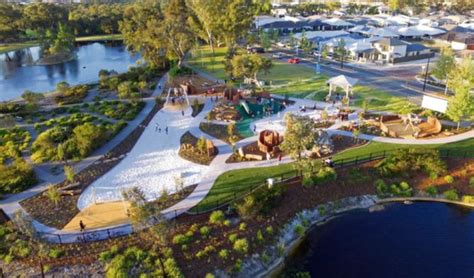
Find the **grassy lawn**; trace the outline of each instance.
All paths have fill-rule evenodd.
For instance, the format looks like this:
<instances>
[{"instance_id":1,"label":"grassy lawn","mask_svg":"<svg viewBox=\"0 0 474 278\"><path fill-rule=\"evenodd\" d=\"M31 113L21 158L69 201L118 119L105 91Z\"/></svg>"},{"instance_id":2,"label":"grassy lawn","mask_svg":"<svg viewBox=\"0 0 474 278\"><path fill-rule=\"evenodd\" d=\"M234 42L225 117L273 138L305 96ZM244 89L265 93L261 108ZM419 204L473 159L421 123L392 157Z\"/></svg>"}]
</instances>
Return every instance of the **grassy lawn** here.
<instances>
[{"instance_id":1,"label":"grassy lawn","mask_svg":"<svg viewBox=\"0 0 474 278\"><path fill-rule=\"evenodd\" d=\"M4 44L0 44L0 54L12 51L20 50L21 49L31 47L37 45L37 42L35 41L29 41L31 42L18 43Z\"/></svg>"},{"instance_id":2,"label":"grassy lawn","mask_svg":"<svg viewBox=\"0 0 474 278\"><path fill-rule=\"evenodd\" d=\"M265 182L267 178L274 177L278 177L283 175L287 177L294 175L295 171L291 163L269 167L240 169L229 171L224 173L217 178L212 188L204 200L193 209L194 212L199 211L206 210L233 199L234 197L238 197L247 192L253 187L257 186ZM372 142L365 146L343 152L334 156L334 160L353 158L357 156L366 156L372 153L377 152L390 151L402 148L420 148L431 149L435 148L444 152L449 150L451 154L455 154L462 156L467 150L467 157L474 157L474 138L458 142L446 144L416 145L409 145L391 144L376 142Z\"/></svg>"},{"instance_id":3,"label":"grassy lawn","mask_svg":"<svg viewBox=\"0 0 474 278\"><path fill-rule=\"evenodd\" d=\"M35 41L30 41L26 42L20 43L0 44L0 54L12 51L14 51L30 47L37 46L39 42ZM114 40L122 40L123 38L121 34L115 34L111 35L100 35L96 36L80 37L76 38L76 41L80 42L91 41Z\"/></svg>"},{"instance_id":4,"label":"grassy lawn","mask_svg":"<svg viewBox=\"0 0 474 278\"><path fill-rule=\"evenodd\" d=\"M268 75L261 75L259 79L269 82L271 85L266 88L273 94L287 95L298 98L305 98L320 101L324 100L328 92L328 88L326 84L328 77L324 75L316 75L314 70L302 65L295 65L284 62L274 60L273 67ZM355 101L351 104L357 107L361 107L364 99L369 99L368 108L371 110L378 110L399 112L401 108L407 107L416 108L405 98L394 96L386 92L364 86L354 86ZM226 79L223 62L225 57L226 48L216 48L214 57L208 47L204 47L195 51L189 60L189 64L197 69L208 73L220 79Z\"/></svg>"},{"instance_id":5,"label":"grassy lawn","mask_svg":"<svg viewBox=\"0 0 474 278\"><path fill-rule=\"evenodd\" d=\"M95 41L114 40L122 40L123 38L124 37L120 34L114 34L110 35L99 35L95 36L79 37L76 38L76 41L80 42L89 41Z\"/></svg>"},{"instance_id":6,"label":"grassy lawn","mask_svg":"<svg viewBox=\"0 0 474 278\"><path fill-rule=\"evenodd\" d=\"M468 157L474 157L474 138L447 144L438 144L416 145L390 144L378 142L371 142L367 145L362 147L348 150L344 152L338 154L334 156L334 159L344 159L353 158L357 156L366 156L372 153L379 153L385 151L392 151L397 149L408 148L438 149L443 152L448 151L453 154L462 155L466 152Z\"/></svg>"},{"instance_id":7,"label":"grassy lawn","mask_svg":"<svg viewBox=\"0 0 474 278\"><path fill-rule=\"evenodd\" d=\"M197 206L191 210L195 212L211 209L217 205L233 199L240 196L255 187L265 183L267 178L274 177L289 177L295 174L294 167L290 164L284 164L276 166L257 168L253 168L234 170L223 173L217 178L212 188L204 200L200 202Z\"/></svg>"}]
</instances>

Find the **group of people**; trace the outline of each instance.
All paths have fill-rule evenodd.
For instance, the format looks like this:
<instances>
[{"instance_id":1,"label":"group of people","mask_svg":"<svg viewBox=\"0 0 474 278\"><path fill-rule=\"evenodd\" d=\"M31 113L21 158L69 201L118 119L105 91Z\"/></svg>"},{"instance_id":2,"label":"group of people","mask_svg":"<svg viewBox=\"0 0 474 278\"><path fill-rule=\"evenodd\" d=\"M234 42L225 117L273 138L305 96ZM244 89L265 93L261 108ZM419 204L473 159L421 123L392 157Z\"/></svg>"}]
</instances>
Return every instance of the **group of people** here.
<instances>
[{"instance_id":1,"label":"group of people","mask_svg":"<svg viewBox=\"0 0 474 278\"><path fill-rule=\"evenodd\" d=\"M156 123L155 128L155 132L157 132L161 133L161 128L159 124L160 123ZM168 126L166 126L165 129L164 128L166 134L168 134Z\"/></svg>"}]
</instances>

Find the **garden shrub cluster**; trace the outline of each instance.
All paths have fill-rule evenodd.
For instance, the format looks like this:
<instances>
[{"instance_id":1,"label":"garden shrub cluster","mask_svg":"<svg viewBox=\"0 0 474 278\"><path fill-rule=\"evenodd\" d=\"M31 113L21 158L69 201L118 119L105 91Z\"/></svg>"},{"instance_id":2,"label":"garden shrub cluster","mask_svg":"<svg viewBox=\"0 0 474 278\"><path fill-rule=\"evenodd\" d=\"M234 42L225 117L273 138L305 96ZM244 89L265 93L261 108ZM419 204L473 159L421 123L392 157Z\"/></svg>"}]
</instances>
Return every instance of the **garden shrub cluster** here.
<instances>
[{"instance_id":1,"label":"garden shrub cluster","mask_svg":"<svg viewBox=\"0 0 474 278\"><path fill-rule=\"evenodd\" d=\"M142 100L136 103L132 103L119 101L103 101L101 102L97 102L89 106L89 111L94 113L98 113L117 120L123 120L130 121L134 119L143 108L145 104Z\"/></svg>"},{"instance_id":2,"label":"garden shrub cluster","mask_svg":"<svg viewBox=\"0 0 474 278\"><path fill-rule=\"evenodd\" d=\"M0 194L18 193L36 184L37 180L36 176L31 166L21 158L21 152L27 149L31 140L31 135L25 130L18 128L11 129L4 129L0 130Z\"/></svg>"},{"instance_id":3,"label":"garden shrub cluster","mask_svg":"<svg viewBox=\"0 0 474 278\"><path fill-rule=\"evenodd\" d=\"M382 197L392 196L401 197L411 197L413 194L413 190L411 186L406 182L403 181L398 184L394 183L389 186L381 179L377 179L379 180L376 180L374 185L375 185L377 192L378 195Z\"/></svg>"},{"instance_id":4,"label":"garden shrub cluster","mask_svg":"<svg viewBox=\"0 0 474 278\"><path fill-rule=\"evenodd\" d=\"M81 102L87 95L89 90L89 86L85 85L81 85L71 86L66 82L61 82L57 84L56 88L57 90L60 94L55 97L55 102L61 105L77 103Z\"/></svg>"},{"instance_id":5,"label":"garden shrub cluster","mask_svg":"<svg viewBox=\"0 0 474 278\"><path fill-rule=\"evenodd\" d=\"M149 88L148 82L150 82L155 78L161 74L159 69L146 66L142 66L138 67L131 67L127 73L117 74L112 71L103 70L99 71L99 88L108 90L117 91L121 83L122 84L126 84L127 89L129 89L134 92L138 90L143 90Z\"/></svg>"},{"instance_id":6,"label":"garden shrub cluster","mask_svg":"<svg viewBox=\"0 0 474 278\"><path fill-rule=\"evenodd\" d=\"M0 258L3 262L7 264L18 258L24 258L29 256L32 251L27 241L21 237L19 233L15 231L15 229L7 224L3 224L5 225L0 225Z\"/></svg>"},{"instance_id":7,"label":"garden shrub cluster","mask_svg":"<svg viewBox=\"0 0 474 278\"><path fill-rule=\"evenodd\" d=\"M424 149L402 149L390 154L376 166L379 174L384 177L391 177L396 175L400 175L406 177L412 172L415 172L419 170L423 171L432 177L436 177L445 173L446 173L446 165L440 158L438 150Z\"/></svg>"},{"instance_id":8,"label":"garden shrub cluster","mask_svg":"<svg viewBox=\"0 0 474 278\"><path fill-rule=\"evenodd\" d=\"M106 268L106 277L175 277L177 278L184 277L172 255L171 249L166 248L160 252L152 250L144 250L134 246L126 248L122 253L116 248L111 252L101 253L100 257L102 261L107 261Z\"/></svg>"},{"instance_id":9,"label":"garden shrub cluster","mask_svg":"<svg viewBox=\"0 0 474 278\"><path fill-rule=\"evenodd\" d=\"M70 119L63 122L63 118L57 119L61 124L53 127L39 134L32 146L32 154L31 159L36 163L41 163L47 161L59 161L67 159L71 159L76 160L84 158L111 138L126 126L126 122L120 121L114 124L106 123L101 123L97 124L92 121L93 117L89 115L81 118L76 121L74 119Z\"/></svg>"},{"instance_id":10,"label":"garden shrub cluster","mask_svg":"<svg viewBox=\"0 0 474 278\"><path fill-rule=\"evenodd\" d=\"M278 184L269 188L265 187L261 187L256 190L241 200L236 202L235 207L239 215L243 219L249 219L260 215L264 215L268 213L271 209L278 205L279 201L282 197L285 191L285 186Z\"/></svg>"}]
</instances>

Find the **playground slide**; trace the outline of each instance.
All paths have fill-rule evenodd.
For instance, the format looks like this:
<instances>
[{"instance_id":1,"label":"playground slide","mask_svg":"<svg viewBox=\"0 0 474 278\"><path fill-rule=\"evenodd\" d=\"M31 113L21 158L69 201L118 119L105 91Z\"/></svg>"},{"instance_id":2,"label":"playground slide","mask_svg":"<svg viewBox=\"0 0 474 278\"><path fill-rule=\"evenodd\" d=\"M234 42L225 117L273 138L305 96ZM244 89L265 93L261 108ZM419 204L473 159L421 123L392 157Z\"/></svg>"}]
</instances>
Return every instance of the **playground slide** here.
<instances>
[{"instance_id":1,"label":"playground slide","mask_svg":"<svg viewBox=\"0 0 474 278\"><path fill-rule=\"evenodd\" d=\"M247 113L248 115L252 115L252 113L246 101L241 101L240 103L244 109Z\"/></svg>"}]
</instances>

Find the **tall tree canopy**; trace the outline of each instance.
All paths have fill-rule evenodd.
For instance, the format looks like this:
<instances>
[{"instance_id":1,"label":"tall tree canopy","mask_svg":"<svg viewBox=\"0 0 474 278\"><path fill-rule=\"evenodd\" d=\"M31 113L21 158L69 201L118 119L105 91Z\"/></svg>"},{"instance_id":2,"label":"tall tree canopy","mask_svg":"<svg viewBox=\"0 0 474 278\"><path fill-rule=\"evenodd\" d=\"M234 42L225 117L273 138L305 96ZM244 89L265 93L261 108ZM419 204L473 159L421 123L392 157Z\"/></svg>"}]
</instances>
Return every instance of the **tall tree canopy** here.
<instances>
[{"instance_id":1,"label":"tall tree canopy","mask_svg":"<svg viewBox=\"0 0 474 278\"><path fill-rule=\"evenodd\" d=\"M258 74L261 73L267 74L270 70L272 66L272 60L269 58L263 57L257 54L244 54L242 55L237 55L233 57L231 61L232 69L232 75L238 78L245 78L251 80L260 87L260 83L258 79Z\"/></svg>"},{"instance_id":2,"label":"tall tree canopy","mask_svg":"<svg viewBox=\"0 0 474 278\"><path fill-rule=\"evenodd\" d=\"M450 97L448 104L448 108L446 113L450 119L458 123L458 128L461 120L466 119L474 119L474 98L470 91L474 90L474 63L471 59L466 57L455 69L450 72L448 79L448 86L454 92L454 96Z\"/></svg>"}]
</instances>

